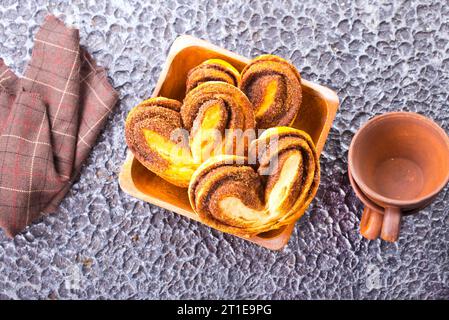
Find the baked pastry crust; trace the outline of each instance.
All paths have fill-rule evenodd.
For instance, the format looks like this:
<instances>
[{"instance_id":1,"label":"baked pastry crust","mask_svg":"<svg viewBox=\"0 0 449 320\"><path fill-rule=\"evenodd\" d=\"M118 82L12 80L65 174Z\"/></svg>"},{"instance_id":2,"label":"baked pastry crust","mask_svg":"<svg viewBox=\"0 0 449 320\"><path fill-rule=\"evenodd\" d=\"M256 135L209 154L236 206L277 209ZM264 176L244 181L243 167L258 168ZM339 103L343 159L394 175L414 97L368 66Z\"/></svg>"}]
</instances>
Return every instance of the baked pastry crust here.
<instances>
[{"instance_id":1,"label":"baked pastry crust","mask_svg":"<svg viewBox=\"0 0 449 320\"><path fill-rule=\"evenodd\" d=\"M250 62L244 69L241 74L241 81L239 87L248 97L255 109L255 114L257 127L264 129L279 126L288 126L292 125L298 113L302 100L301 77L297 69L288 61L277 56L271 55L261 55Z\"/></svg>"},{"instance_id":2,"label":"baked pastry crust","mask_svg":"<svg viewBox=\"0 0 449 320\"><path fill-rule=\"evenodd\" d=\"M246 96L236 87L223 82L207 82L201 84L186 95L183 105L178 101L161 97L151 98L142 102L130 111L127 117L125 127L126 142L138 161L150 170L176 186L188 187L191 177L198 166L213 155L228 154L246 154L250 142L254 137L250 135L245 135L246 131L255 127L253 108ZM248 132L254 133L254 129Z\"/></svg>"},{"instance_id":3,"label":"baked pastry crust","mask_svg":"<svg viewBox=\"0 0 449 320\"><path fill-rule=\"evenodd\" d=\"M210 81L219 81L231 84L231 85L238 86L240 79L240 74L236 68L229 63L223 60L219 59L210 59L205 61L196 67L190 70L187 76L186 87L186 93L197 87L199 84Z\"/></svg>"},{"instance_id":4,"label":"baked pastry crust","mask_svg":"<svg viewBox=\"0 0 449 320\"><path fill-rule=\"evenodd\" d=\"M211 156L221 154L230 154L245 155L249 142L255 138L255 131L250 129L255 129L255 122L253 109L252 105L244 93L234 86L224 82L210 81L201 84L188 93L184 100L180 111L184 128L188 130L190 134L190 144L192 155L197 162L203 162ZM254 136L247 135L252 133Z\"/></svg>"},{"instance_id":5,"label":"baked pastry crust","mask_svg":"<svg viewBox=\"0 0 449 320\"><path fill-rule=\"evenodd\" d=\"M193 160L188 145L183 144L178 141L173 141L173 137L176 136L176 131L182 128L182 121L180 113L181 103L178 101L161 97L158 97L145 100L131 110L127 117L125 125L125 133L127 145L138 161L150 170L176 186L187 187L194 171L198 165Z\"/></svg>"},{"instance_id":6,"label":"baked pastry crust","mask_svg":"<svg viewBox=\"0 0 449 320\"><path fill-rule=\"evenodd\" d=\"M282 227L299 219L316 194L319 184L320 176L319 159L314 145L309 135L303 131L287 127L279 127L266 130L259 139L255 140L251 143L249 157L241 157L233 155L224 155L213 157L200 165L193 175L188 189L189 199L192 207L202 221L222 231L236 234L245 237L249 237L264 232ZM258 159L255 165L250 164L251 158Z\"/></svg>"}]
</instances>

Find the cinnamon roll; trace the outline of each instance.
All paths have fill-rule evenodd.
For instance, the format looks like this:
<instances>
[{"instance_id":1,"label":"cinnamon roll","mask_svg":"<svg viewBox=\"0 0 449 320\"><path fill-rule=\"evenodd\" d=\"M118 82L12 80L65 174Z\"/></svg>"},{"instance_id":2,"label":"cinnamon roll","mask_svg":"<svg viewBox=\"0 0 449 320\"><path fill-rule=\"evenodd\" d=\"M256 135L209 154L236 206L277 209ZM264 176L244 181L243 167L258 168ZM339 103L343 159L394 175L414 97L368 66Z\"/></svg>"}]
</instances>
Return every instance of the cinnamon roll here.
<instances>
[{"instance_id":1,"label":"cinnamon roll","mask_svg":"<svg viewBox=\"0 0 449 320\"><path fill-rule=\"evenodd\" d=\"M297 69L289 62L279 57L272 55L261 55L250 62L244 69L241 74L241 81L239 87L248 97L255 109L256 124L258 128L267 128L279 126L288 126L292 124L297 116L302 99L301 78Z\"/></svg>"},{"instance_id":2,"label":"cinnamon roll","mask_svg":"<svg viewBox=\"0 0 449 320\"><path fill-rule=\"evenodd\" d=\"M155 98L151 98L142 102L131 110L127 117L125 127L125 133L127 145L138 161L150 170L164 179L175 185L182 187L187 187L191 177L198 165L194 161L191 155L188 145L178 140L174 142L173 137L176 137L176 130L182 129L182 121L180 113L181 103L178 101L160 97Z\"/></svg>"},{"instance_id":3,"label":"cinnamon roll","mask_svg":"<svg viewBox=\"0 0 449 320\"><path fill-rule=\"evenodd\" d=\"M193 158L196 162L200 163L215 155L222 154L237 154L244 155L247 147L252 137L246 134L255 134L254 130L247 130L255 128L255 122L253 108L250 102L243 92L234 86L223 82L212 81L203 83L198 86L188 93L184 100L180 111L184 128L190 131L190 147Z\"/></svg>"},{"instance_id":4,"label":"cinnamon roll","mask_svg":"<svg viewBox=\"0 0 449 320\"><path fill-rule=\"evenodd\" d=\"M319 159L314 145L309 135L302 131L288 127L279 127L266 130L259 138L251 143L250 150L250 157L241 157L233 155L222 155L211 158L199 166L193 175L188 190L189 198L192 208L204 222L219 230L236 234L244 237L248 237L289 224L301 217L304 211L312 200L318 188L320 178ZM251 157L257 160L255 164L250 163Z\"/></svg>"},{"instance_id":5,"label":"cinnamon roll","mask_svg":"<svg viewBox=\"0 0 449 320\"><path fill-rule=\"evenodd\" d=\"M205 61L196 67L190 70L187 76L186 87L186 91L187 93L202 83L210 81L219 81L228 83L237 87L240 80L240 73L229 63L223 60L219 59L210 59Z\"/></svg>"}]
</instances>

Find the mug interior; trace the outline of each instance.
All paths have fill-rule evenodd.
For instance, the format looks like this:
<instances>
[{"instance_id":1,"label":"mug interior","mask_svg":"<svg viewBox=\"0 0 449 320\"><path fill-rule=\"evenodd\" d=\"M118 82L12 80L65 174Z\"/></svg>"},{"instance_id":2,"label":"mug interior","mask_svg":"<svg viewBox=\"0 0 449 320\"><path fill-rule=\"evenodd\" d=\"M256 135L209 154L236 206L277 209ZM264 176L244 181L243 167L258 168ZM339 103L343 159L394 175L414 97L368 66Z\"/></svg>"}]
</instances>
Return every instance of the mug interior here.
<instances>
[{"instance_id":1,"label":"mug interior","mask_svg":"<svg viewBox=\"0 0 449 320\"><path fill-rule=\"evenodd\" d=\"M353 177L362 189L372 198L378 199L383 203L400 206L406 203L417 203L429 198L442 189L449 179L449 140L447 134L431 120L417 114L400 112L382 115L371 120L357 133L351 144L349 161Z\"/></svg>"}]
</instances>

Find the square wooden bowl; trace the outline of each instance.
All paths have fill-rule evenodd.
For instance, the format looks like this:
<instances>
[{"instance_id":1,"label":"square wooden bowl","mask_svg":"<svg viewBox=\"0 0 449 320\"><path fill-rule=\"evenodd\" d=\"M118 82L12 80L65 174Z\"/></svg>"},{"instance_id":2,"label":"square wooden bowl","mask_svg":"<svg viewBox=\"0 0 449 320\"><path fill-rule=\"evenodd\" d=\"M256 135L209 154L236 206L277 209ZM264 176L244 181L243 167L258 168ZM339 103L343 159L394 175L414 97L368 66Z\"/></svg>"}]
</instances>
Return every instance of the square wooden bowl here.
<instances>
[{"instance_id":1,"label":"square wooden bowl","mask_svg":"<svg viewBox=\"0 0 449 320\"><path fill-rule=\"evenodd\" d=\"M240 71L251 60L202 40L189 36L184 35L179 37L174 41L152 96L161 96L182 101L185 95L186 88L185 84L188 71L209 58L219 58L229 62ZM203 223L193 211L190 205L186 189L177 187L165 181L147 169L136 160L131 152L129 152L119 175L119 182L123 191L137 198ZM333 91L327 88L302 79L302 85L303 99L299 114L293 126L309 133L316 145L317 151L321 153L339 105L338 97ZM294 227L294 223L280 229L271 231L249 238L244 238L268 249L279 250L287 244Z\"/></svg>"}]
</instances>

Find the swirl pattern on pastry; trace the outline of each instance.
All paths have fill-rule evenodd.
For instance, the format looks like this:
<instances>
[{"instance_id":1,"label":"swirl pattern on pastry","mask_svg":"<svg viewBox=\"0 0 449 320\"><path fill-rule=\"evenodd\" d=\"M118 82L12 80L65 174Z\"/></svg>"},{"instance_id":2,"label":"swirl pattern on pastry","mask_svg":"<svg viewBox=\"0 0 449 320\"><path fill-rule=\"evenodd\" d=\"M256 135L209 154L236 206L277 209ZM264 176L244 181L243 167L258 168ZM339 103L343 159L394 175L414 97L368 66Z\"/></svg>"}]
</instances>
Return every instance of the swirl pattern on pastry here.
<instances>
[{"instance_id":1,"label":"swirl pattern on pastry","mask_svg":"<svg viewBox=\"0 0 449 320\"><path fill-rule=\"evenodd\" d=\"M159 97L155 98L151 98L142 102L131 110L126 119L125 130L126 141L128 146L138 161L146 167L164 179L175 185L182 187L187 187L191 177L198 165L193 160L188 145L172 140L176 135L176 130L182 128L182 121L180 113L181 103L175 100Z\"/></svg>"},{"instance_id":2,"label":"swirl pattern on pastry","mask_svg":"<svg viewBox=\"0 0 449 320\"><path fill-rule=\"evenodd\" d=\"M180 111L184 128L190 131L190 146L193 158L196 162L200 163L217 154L246 154L240 150L246 150L250 139L244 134L247 132L254 132L255 125L253 108L250 102L243 92L236 87L227 83L212 81L201 84L188 93L184 100Z\"/></svg>"},{"instance_id":3,"label":"swirl pattern on pastry","mask_svg":"<svg viewBox=\"0 0 449 320\"><path fill-rule=\"evenodd\" d=\"M222 231L236 234L244 237L248 237L284 226L300 218L305 210L312 200L318 188L320 178L319 159L314 145L309 135L302 131L287 127L279 127L266 130L259 139L253 141L250 148L250 153L257 153L258 161L256 165L249 165L249 158L232 155L223 155L210 158L197 168L190 183L188 192L191 205L202 221ZM269 166L273 166L270 175L263 175Z\"/></svg>"},{"instance_id":4,"label":"swirl pattern on pastry","mask_svg":"<svg viewBox=\"0 0 449 320\"><path fill-rule=\"evenodd\" d=\"M223 60L219 59L210 59L205 61L196 67L190 70L187 76L186 87L186 91L187 93L202 83L210 81L219 81L231 84L232 85L237 86L240 81L240 73L229 63Z\"/></svg>"},{"instance_id":5,"label":"swirl pattern on pastry","mask_svg":"<svg viewBox=\"0 0 449 320\"><path fill-rule=\"evenodd\" d=\"M297 69L289 62L279 57L272 55L261 55L250 62L244 69L241 74L241 81L239 87L248 97L255 109L256 124L258 128L269 128L279 126L288 126L292 124L297 116L302 99L301 78Z\"/></svg>"}]
</instances>

